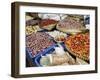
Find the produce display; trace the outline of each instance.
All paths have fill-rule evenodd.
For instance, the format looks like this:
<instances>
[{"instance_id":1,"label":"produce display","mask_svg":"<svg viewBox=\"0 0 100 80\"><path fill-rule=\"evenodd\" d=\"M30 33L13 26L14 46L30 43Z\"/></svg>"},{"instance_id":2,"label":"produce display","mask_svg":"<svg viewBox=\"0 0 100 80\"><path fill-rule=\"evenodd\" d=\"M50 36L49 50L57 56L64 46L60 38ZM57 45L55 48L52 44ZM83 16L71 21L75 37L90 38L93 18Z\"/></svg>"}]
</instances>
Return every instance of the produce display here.
<instances>
[{"instance_id":1,"label":"produce display","mask_svg":"<svg viewBox=\"0 0 100 80\"><path fill-rule=\"evenodd\" d=\"M84 23L86 22L85 19L86 15L82 15L66 14L57 14L35 13L27 12L25 16L26 16L25 19L26 19L25 24L26 44L26 60L28 57L28 61L31 57L32 63L33 63L35 67L44 66L55 66L72 65L82 65L89 64L90 58L90 36L90 32L89 28L90 26L88 23L88 27L87 29L87 24ZM28 64L27 62L26 64Z\"/></svg>"},{"instance_id":2,"label":"produce display","mask_svg":"<svg viewBox=\"0 0 100 80\"><path fill-rule=\"evenodd\" d=\"M84 33L86 34L80 34L74 35L67 37L65 43L66 47L70 50L72 54L83 59L88 60L89 60L89 48L90 42L89 37L89 33Z\"/></svg>"},{"instance_id":3,"label":"produce display","mask_svg":"<svg viewBox=\"0 0 100 80\"><path fill-rule=\"evenodd\" d=\"M44 49L49 47L54 44L53 40L52 40L51 36L50 36L47 34L43 32L36 32L38 33L34 33L26 37L26 46L28 49L30 53L31 51L33 56L34 56L40 52L42 52Z\"/></svg>"},{"instance_id":4,"label":"produce display","mask_svg":"<svg viewBox=\"0 0 100 80\"><path fill-rule=\"evenodd\" d=\"M56 26L57 22L56 20L50 19L44 19L40 21L40 27L44 29L51 30Z\"/></svg>"},{"instance_id":5,"label":"produce display","mask_svg":"<svg viewBox=\"0 0 100 80\"><path fill-rule=\"evenodd\" d=\"M74 19L70 18L66 18L66 19L60 21L57 26L57 29L64 32L69 32L67 33L72 32L81 32L81 30L85 29L85 26L81 25L83 24L79 22Z\"/></svg>"},{"instance_id":6,"label":"produce display","mask_svg":"<svg viewBox=\"0 0 100 80\"><path fill-rule=\"evenodd\" d=\"M35 26L26 26L26 35L29 35L38 31L43 30L37 25L33 25Z\"/></svg>"},{"instance_id":7,"label":"produce display","mask_svg":"<svg viewBox=\"0 0 100 80\"><path fill-rule=\"evenodd\" d=\"M82 22L84 26L84 16L82 15L68 15L67 19L68 18L70 18L76 20L76 21L81 23L82 25Z\"/></svg>"},{"instance_id":8,"label":"produce display","mask_svg":"<svg viewBox=\"0 0 100 80\"><path fill-rule=\"evenodd\" d=\"M40 20L38 19L39 20L35 20L31 19L31 20L26 21L26 26L31 26L39 24Z\"/></svg>"}]
</instances>

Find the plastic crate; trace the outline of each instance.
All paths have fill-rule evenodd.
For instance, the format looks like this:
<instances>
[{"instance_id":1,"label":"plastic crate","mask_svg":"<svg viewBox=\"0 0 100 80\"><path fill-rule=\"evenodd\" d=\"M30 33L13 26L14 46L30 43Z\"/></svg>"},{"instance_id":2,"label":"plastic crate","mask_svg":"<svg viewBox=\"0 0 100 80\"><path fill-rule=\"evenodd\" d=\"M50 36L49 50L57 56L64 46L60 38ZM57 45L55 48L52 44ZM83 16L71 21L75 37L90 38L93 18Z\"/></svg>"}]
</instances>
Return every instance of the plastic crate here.
<instances>
[{"instance_id":1,"label":"plastic crate","mask_svg":"<svg viewBox=\"0 0 100 80\"><path fill-rule=\"evenodd\" d=\"M50 54L54 51L56 50L53 48L59 46L57 44L54 46L52 46L47 49L43 54L38 56L34 59L35 61L36 66L41 67L42 65L40 63L41 56L47 56L45 55ZM60 43L64 49L66 52L66 49L64 43Z\"/></svg>"},{"instance_id":2,"label":"plastic crate","mask_svg":"<svg viewBox=\"0 0 100 80\"><path fill-rule=\"evenodd\" d=\"M35 60L35 63L38 67L42 66L40 63L41 56L46 56L46 54L50 54L55 50L53 46L51 47L48 49L47 49L45 53L36 57L34 60Z\"/></svg>"},{"instance_id":3,"label":"plastic crate","mask_svg":"<svg viewBox=\"0 0 100 80\"><path fill-rule=\"evenodd\" d=\"M36 66L40 66L38 65L38 60L37 59L42 56L41 55L45 55L45 54L48 54L51 50L54 49L55 46L57 46L57 44L55 44L43 50L42 52L40 52L37 54L38 55L32 56L32 53L31 52L29 52L29 50L26 48L26 58L27 58L32 61L33 64L35 64ZM36 60L37 60L37 61Z\"/></svg>"}]
</instances>

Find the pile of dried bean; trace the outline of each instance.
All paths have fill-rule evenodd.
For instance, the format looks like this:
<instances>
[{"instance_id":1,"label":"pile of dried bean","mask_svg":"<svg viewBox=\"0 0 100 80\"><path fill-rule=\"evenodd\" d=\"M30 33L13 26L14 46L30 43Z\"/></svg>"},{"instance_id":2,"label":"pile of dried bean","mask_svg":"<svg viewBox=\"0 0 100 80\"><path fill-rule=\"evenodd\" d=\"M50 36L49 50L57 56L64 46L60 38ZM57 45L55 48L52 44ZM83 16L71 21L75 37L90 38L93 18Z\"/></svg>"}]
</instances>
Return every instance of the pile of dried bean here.
<instances>
[{"instance_id":1,"label":"pile of dried bean","mask_svg":"<svg viewBox=\"0 0 100 80\"><path fill-rule=\"evenodd\" d=\"M33 57L34 56L40 52L42 52L44 49L49 47L54 44L54 43L51 36L46 33L42 32L36 32L38 33L34 33L32 34L27 36L26 39L26 46L30 52L32 52Z\"/></svg>"}]
</instances>

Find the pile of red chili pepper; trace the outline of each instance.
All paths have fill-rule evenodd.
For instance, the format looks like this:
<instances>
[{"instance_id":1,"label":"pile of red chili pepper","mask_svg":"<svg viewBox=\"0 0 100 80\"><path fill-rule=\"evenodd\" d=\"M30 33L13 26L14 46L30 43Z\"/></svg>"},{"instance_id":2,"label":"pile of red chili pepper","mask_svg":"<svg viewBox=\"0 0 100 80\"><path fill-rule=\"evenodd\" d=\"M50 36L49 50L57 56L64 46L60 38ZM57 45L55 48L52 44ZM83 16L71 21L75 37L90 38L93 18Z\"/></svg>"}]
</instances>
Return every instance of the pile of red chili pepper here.
<instances>
[{"instance_id":1,"label":"pile of red chili pepper","mask_svg":"<svg viewBox=\"0 0 100 80\"><path fill-rule=\"evenodd\" d=\"M84 56L88 58L89 56L89 47L90 43L89 39L90 41L89 37L89 33L84 33L86 34L79 34L71 36L70 36L66 39L65 43L68 47L73 53L73 54L77 54L79 56L83 57Z\"/></svg>"},{"instance_id":2,"label":"pile of red chili pepper","mask_svg":"<svg viewBox=\"0 0 100 80\"><path fill-rule=\"evenodd\" d=\"M44 19L40 22L40 26L46 26L57 23L57 21L52 19Z\"/></svg>"}]
</instances>

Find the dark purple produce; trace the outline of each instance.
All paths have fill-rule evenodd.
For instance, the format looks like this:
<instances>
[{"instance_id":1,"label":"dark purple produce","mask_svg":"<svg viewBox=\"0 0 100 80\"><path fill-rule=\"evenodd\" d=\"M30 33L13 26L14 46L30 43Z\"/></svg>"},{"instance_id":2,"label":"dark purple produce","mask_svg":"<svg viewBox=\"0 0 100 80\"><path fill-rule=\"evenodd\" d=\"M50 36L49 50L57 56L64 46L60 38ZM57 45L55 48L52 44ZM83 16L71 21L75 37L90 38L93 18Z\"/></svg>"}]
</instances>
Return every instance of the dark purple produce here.
<instances>
[{"instance_id":1,"label":"dark purple produce","mask_svg":"<svg viewBox=\"0 0 100 80\"><path fill-rule=\"evenodd\" d=\"M36 32L38 33L34 33L26 37L26 46L30 52L32 52L33 57L34 56L40 52L41 52L45 49L53 45L54 43L51 36L47 34L44 32Z\"/></svg>"}]
</instances>

